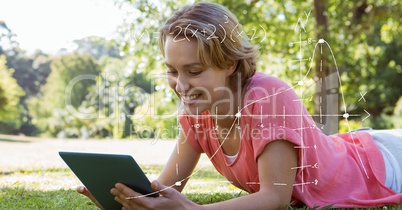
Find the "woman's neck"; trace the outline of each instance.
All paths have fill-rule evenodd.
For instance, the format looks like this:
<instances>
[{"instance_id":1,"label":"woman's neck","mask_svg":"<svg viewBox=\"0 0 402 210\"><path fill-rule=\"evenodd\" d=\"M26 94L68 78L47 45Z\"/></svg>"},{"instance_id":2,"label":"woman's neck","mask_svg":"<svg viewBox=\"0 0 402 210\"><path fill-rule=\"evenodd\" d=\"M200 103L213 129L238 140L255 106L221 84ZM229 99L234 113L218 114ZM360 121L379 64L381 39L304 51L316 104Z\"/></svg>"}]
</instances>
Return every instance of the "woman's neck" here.
<instances>
[{"instance_id":1,"label":"woman's neck","mask_svg":"<svg viewBox=\"0 0 402 210\"><path fill-rule=\"evenodd\" d=\"M245 89L249 82L242 84L241 75L237 73L237 76L232 77L228 79L227 87L230 89L230 93L226 91L225 92L221 100L220 99L221 103L216 102L214 107L212 105L210 112L214 120L216 125L225 128L229 129L232 125L236 118L236 114L240 112L242 108L243 100L245 92Z\"/></svg>"},{"instance_id":2,"label":"woman's neck","mask_svg":"<svg viewBox=\"0 0 402 210\"><path fill-rule=\"evenodd\" d=\"M222 103L216 104L216 106L212 106L212 110L210 110L211 115L215 122L215 125L225 128L230 128L235 120L236 118L236 114L240 111L241 107L240 106L239 99L242 96L238 96L237 91L235 92L229 96L228 97L226 93L226 97L222 98Z\"/></svg>"}]
</instances>

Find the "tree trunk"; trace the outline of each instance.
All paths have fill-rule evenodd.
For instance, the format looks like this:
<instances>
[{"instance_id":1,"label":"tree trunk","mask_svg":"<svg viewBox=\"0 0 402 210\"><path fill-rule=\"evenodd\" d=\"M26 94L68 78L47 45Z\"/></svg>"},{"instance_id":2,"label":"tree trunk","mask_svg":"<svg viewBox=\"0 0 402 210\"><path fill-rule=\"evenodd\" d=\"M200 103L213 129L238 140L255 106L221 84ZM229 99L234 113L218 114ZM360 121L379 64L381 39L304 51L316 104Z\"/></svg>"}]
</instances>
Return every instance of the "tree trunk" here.
<instances>
[{"instance_id":1,"label":"tree trunk","mask_svg":"<svg viewBox=\"0 0 402 210\"><path fill-rule=\"evenodd\" d=\"M329 46L327 42L328 28L328 20L326 14L328 8L327 1L319 0L314 0L314 12L316 23L315 37L319 43L317 46L315 56L315 63L316 71L315 78L316 84L314 100L314 118L317 125L325 134L333 134L338 132L339 128L339 121L338 117L339 113L338 90L339 89L338 74L335 68L329 68L329 58L332 57L330 53Z\"/></svg>"}]
</instances>

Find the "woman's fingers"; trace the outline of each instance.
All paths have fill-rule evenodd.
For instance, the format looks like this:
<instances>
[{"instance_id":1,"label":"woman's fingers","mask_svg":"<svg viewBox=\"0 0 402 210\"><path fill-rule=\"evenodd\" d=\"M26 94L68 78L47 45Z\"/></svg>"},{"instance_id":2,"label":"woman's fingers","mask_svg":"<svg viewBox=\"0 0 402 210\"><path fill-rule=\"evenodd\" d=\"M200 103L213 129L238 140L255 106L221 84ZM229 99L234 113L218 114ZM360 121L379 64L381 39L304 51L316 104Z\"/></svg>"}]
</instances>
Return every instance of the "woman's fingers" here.
<instances>
[{"instance_id":1,"label":"woman's fingers","mask_svg":"<svg viewBox=\"0 0 402 210\"><path fill-rule=\"evenodd\" d=\"M116 184L114 188L111 189L111 194L115 196L115 200L121 204L122 204L125 209L134 209L144 205L143 200L144 202L145 197L141 194L134 191L130 188L122 184L118 183L119 184Z\"/></svg>"},{"instance_id":2,"label":"woman's fingers","mask_svg":"<svg viewBox=\"0 0 402 210\"><path fill-rule=\"evenodd\" d=\"M103 209L99 202L98 202L86 187L82 186L78 186L76 190L79 193L87 197L97 206L102 209Z\"/></svg>"},{"instance_id":3,"label":"woman's fingers","mask_svg":"<svg viewBox=\"0 0 402 210\"><path fill-rule=\"evenodd\" d=\"M113 189L111 191L112 194L116 196L119 196L122 200L124 197L124 199L128 197L134 197L141 196L141 194L134 191L130 188L122 184L118 183L117 183Z\"/></svg>"},{"instance_id":4,"label":"woman's fingers","mask_svg":"<svg viewBox=\"0 0 402 210\"><path fill-rule=\"evenodd\" d=\"M135 207L137 205L142 205L136 201L134 202L130 200L135 199L139 196L141 196L142 195L138 193L129 188L122 184L119 184L119 183L115 185L115 187L110 190L110 193L115 196L114 199L121 204L122 204L125 209L131 209Z\"/></svg>"},{"instance_id":5,"label":"woman's fingers","mask_svg":"<svg viewBox=\"0 0 402 210\"><path fill-rule=\"evenodd\" d=\"M161 195L158 197L146 197L146 196L134 191L128 187L123 184L116 184L114 188L110 191L115 196L115 200L123 205L124 209L128 210L135 209L135 210L142 209L164 209L168 210L173 209L193 209L196 205L185 197L185 196L176 190L170 187L166 186L162 184L157 181L153 181L150 187Z\"/></svg>"}]
</instances>

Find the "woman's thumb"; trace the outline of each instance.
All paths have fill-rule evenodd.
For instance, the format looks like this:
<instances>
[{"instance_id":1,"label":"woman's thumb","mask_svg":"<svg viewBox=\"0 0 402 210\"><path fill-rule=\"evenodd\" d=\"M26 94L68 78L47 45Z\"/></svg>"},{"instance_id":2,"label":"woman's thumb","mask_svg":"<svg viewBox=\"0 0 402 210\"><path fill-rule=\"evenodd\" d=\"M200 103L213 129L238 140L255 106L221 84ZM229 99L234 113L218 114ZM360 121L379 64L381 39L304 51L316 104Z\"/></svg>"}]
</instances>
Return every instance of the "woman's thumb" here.
<instances>
[{"instance_id":1,"label":"woman's thumb","mask_svg":"<svg viewBox=\"0 0 402 210\"><path fill-rule=\"evenodd\" d=\"M170 194L168 193L172 191L170 190L174 190L169 188L171 187L168 187L162 184L155 180L151 182L151 188L156 192L160 194L165 196L165 195Z\"/></svg>"},{"instance_id":2,"label":"woman's thumb","mask_svg":"<svg viewBox=\"0 0 402 210\"><path fill-rule=\"evenodd\" d=\"M77 192L84 195L89 196L90 194L86 187L82 186L78 186L76 189Z\"/></svg>"}]
</instances>

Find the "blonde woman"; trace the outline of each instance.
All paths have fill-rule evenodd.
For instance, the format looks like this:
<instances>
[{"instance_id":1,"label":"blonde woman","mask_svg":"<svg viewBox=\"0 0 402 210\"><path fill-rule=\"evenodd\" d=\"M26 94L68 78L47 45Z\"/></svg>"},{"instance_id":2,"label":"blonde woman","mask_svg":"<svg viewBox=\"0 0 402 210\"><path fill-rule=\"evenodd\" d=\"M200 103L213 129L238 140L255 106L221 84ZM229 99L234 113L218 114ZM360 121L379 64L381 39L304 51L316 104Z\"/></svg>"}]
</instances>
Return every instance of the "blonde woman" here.
<instances>
[{"instance_id":1,"label":"blonde woman","mask_svg":"<svg viewBox=\"0 0 402 210\"><path fill-rule=\"evenodd\" d=\"M358 131L328 136L321 132L291 87L279 79L256 71L257 49L250 44L237 19L230 11L221 5L204 2L186 6L173 14L160 29L160 47L165 59L169 84L181 101L183 109L178 118L181 126L178 144L158 179L152 182L152 188L160 194L158 198L144 197L122 184L117 183L111 191L117 201L123 205L123 209L251 209L273 209L284 208L289 205L306 205L310 207L332 205L339 207L367 207L401 203L402 198L401 189L401 166L402 136L401 130L385 131ZM189 179L202 153L206 153L217 170L236 186L248 192L248 195L217 203L202 205L196 204L180 193ZM78 192L91 196L84 187ZM176 172L176 165L180 165L180 171Z\"/></svg>"}]
</instances>

